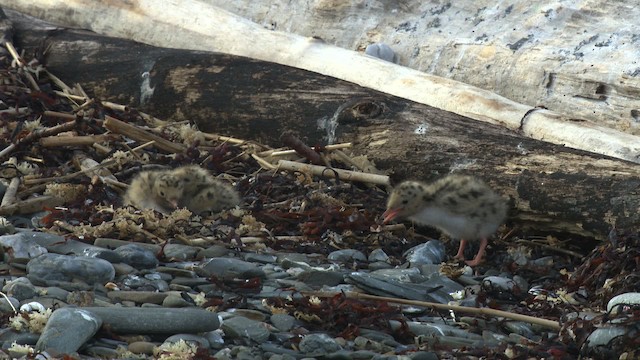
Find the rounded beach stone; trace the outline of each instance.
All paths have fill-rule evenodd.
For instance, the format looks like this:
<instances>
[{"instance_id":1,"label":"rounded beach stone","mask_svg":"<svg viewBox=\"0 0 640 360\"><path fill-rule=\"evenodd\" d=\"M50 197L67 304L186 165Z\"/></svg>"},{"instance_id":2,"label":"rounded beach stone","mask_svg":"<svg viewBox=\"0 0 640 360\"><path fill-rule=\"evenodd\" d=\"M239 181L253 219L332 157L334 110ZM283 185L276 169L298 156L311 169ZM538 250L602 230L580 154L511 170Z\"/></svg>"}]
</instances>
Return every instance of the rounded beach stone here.
<instances>
[{"instance_id":1,"label":"rounded beach stone","mask_svg":"<svg viewBox=\"0 0 640 360\"><path fill-rule=\"evenodd\" d=\"M53 349L57 352L66 354L75 352L89 339L95 334L102 324L102 320L98 317L80 308L62 308L53 312L46 325L36 345L37 351L44 351L49 349Z\"/></svg>"},{"instance_id":2,"label":"rounded beach stone","mask_svg":"<svg viewBox=\"0 0 640 360\"><path fill-rule=\"evenodd\" d=\"M165 334L188 333L199 333L218 329L220 325L220 320L218 314L199 308L173 308L151 307L136 308L114 307L85 307L83 309L92 313L101 318L106 325L115 333L140 334Z\"/></svg>"},{"instance_id":3,"label":"rounded beach stone","mask_svg":"<svg viewBox=\"0 0 640 360\"><path fill-rule=\"evenodd\" d=\"M264 323L256 321L241 316L237 316L225 320L222 326L222 330L231 338L248 340L257 343L264 343L269 337L270 333Z\"/></svg>"},{"instance_id":4,"label":"rounded beach stone","mask_svg":"<svg viewBox=\"0 0 640 360\"><path fill-rule=\"evenodd\" d=\"M153 268L157 267L159 263L154 253L148 249L136 244L130 244L118 247L115 251L121 258L123 263L127 264L137 269L146 269Z\"/></svg>"},{"instance_id":5,"label":"rounded beach stone","mask_svg":"<svg viewBox=\"0 0 640 360\"><path fill-rule=\"evenodd\" d=\"M35 297L37 293L35 286L25 277L21 277L7 283L2 289L7 295L12 296L17 299L21 301Z\"/></svg>"},{"instance_id":6,"label":"rounded beach stone","mask_svg":"<svg viewBox=\"0 0 640 360\"><path fill-rule=\"evenodd\" d=\"M129 351L135 354L140 354L153 355L153 351L156 346L154 343L145 341L137 341L129 344L127 348Z\"/></svg>"},{"instance_id":7,"label":"rounded beach stone","mask_svg":"<svg viewBox=\"0 0 640 360\"><path fill-rule=\"evenodd\" d=\"M31 260L27 265L27 276L33 284L43 286L52 285L56 282L73 282L79 280L89 285L99 284L103 284L114 279L115 271L112 265L107 261L102 259L54 254L44 254Z\"/></svg>"},{"instance_id":8,"label":"rounded beach stone","mask_svg":"<svg viewBox=\"0 0 640 360\"><path fill-rule=\"evenodd\" d=\"M226 279L231 278L241 278L246 279L256 277L264 278L266 275L256 264L232 258L211 258L202 268L210 275L214 275L220 278Z\"/></svg>"},{"instance_id":9,"label":"rounded beach stone","mask_svg":"<svg viewBox=\"0 0 640 360\"><path fill-rule=\"evenodd\" d=\"M341 350L342 348L335 339L326 334L310 334L303 337L299 344L299 347L301 351L307 354L325 354L330 353Z\"/></svg>"}]
</instances>

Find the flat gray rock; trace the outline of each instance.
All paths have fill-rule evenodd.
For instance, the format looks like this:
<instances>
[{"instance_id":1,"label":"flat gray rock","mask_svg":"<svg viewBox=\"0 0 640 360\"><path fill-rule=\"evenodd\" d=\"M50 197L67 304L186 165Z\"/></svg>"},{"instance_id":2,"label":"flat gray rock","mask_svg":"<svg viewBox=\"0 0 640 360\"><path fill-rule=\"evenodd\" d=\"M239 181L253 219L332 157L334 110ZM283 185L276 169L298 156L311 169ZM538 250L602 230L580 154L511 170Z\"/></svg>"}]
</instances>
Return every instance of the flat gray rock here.
<instances>
[{"instance_id":1,"label":"flat gray rock","mask_svg":"<svg viewBox=\"0 0 640 360\"><path fill-rule=\"evenodd\" d=\"M202 267L210 276L216 276L220 278L227 279L239 278L246 279L256 277L264 278L266 275L256 264L233 258L221 258L220 257L211 259Z\"/></svg>"},{"instance_id":2,"label":"flat gray rock","mask_svg":"<svg viewBox=\"0 0 640 360\"><path fill-rule=\"evenodd\" d=\"M2 289L6 294L15 298L21 301L35 297L37 295L37 291L35 287L28 279L24 277L20 277L7 283Z\"/></svg>"},{"instance_id":3,"label":"flat gray rock","mask_svg":"<svg viewBox=\"0 0 640 360\"><path fill-rule=\"evenodd\" d=\"M122 259L122 262L131 266L137 269L142 269L155 268L159 263L156 257L155 253L148 249L137 244L130 244L118 247L115 251Z\"/></svg>"},{"instance_id":4,"label":"flat gray rock","mask_svg":"<svg viewBox=\"0 0 640 360\"><path fill-rule=\"evenodd\" d=\"M98 331L102 324L102 320L98 317L83 309L79 308L62 308L53 312L46 325L36 345L37 351L43 351L53 349L59 353L67 354L75 352L89 339Z\"/></svg>"},{"instance_id":5,"label":"flat gray rock","mask_svg":"<svg viewBox=\"0 0 640 360\"><path fill-rule=\"evenodd\" d=\"M46 237L54 236L49 234L33 232L24 232L10 235L6 235L0 236L0 245L8 251L8 250L12 251L12 255L15 260L27 262L31 259L46 253L48 252L46 248L39 244L34 238L39 236ZM43 235L36 235L41 234Z\"/></svg>"},{"instance_id":6,"label":"flat gray rock","mask_svg":"<svg viewBox=\"0 0 640 360\"><path fill-rule=\"evenodd\" d=\"M197 255L201 249L196 247L180 244L167 244L163 250L165 258L170 259L173 261L180 261L191 260L195 259Z\"/></svg>"},{"instance_id":7,"label":"flat gray rock","mask_svg":"<svg viewBox=\"0 0 640 360\"><path fill-rule=\"evenodd\" d=\"M95 258L63 255L55 254L44 254L31 260L27 265L28 278L34 285L47 286L54 286L60 283L70 283L79 281L90 286L97 284L104 284L114 279L115 271L112 265L106 260Z\"/></svg>"},{"instance_id":8,"label":"flat gray rock","mask_svg":"<svg viewBox=\"0 0 640 360\"><path fill-rule=\"evenodd\" d=\"M240 316L236 316L225 320L222 325L222 329L229 337L233 338L249 340L256 343L263 343L269 338L270 332L263 323Z\"/></svg>"},{"instance_id":9,"label":"flat gray rock","mask_svg":"<svg viewBox=\"0 0 640 360\"><path fill-rule=\"evenodd\" d=\"M171 309L159 307L150 308L148 307L139 308L111 307L87 307L83 309L92 313L101 318L104 324L108 325L113 332L118 333L143 334L166 334L189 333L199 333L218 329L220 325L220 320L218 314L198 308L187 308Z\"/></svg>"},{"instance_id":10,"label":"flat gray rock","mask_svg":"<svg viewBox=\"0 0 640 360\"><path fill-rule=\"evenodd\" d=\"M301 351L307 354L313 355L314 354L325 354L335 352L341 350L342 348L335 339L324 333L320 333L318 334L310 334L303 337L299 344L299 347Z\"/></svg>"}]
</instances>

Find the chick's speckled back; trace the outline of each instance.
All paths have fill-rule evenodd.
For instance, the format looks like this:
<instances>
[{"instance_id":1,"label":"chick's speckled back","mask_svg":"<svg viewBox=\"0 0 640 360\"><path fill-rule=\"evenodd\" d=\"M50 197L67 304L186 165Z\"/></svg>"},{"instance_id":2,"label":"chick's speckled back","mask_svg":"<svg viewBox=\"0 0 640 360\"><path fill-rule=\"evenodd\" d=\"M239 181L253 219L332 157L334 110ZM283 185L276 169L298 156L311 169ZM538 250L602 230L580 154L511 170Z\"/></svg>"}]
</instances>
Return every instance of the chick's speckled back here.
<instances>
[{"instance_id":1,"label":"chick's speckled back","mask_svg":"<svg viewBox=\"0 0 640 360\"><path fill-rule=\"evenodd\" d=\"M506 216L507 208L505 200L497 194L485 183L473 177L461 175L450 175L427 185L416 181L409 181L399 184L390 195L387 206L388 211L393 209L395 217L409 219L419 224L433 226L455 238L463 238L471 240L485 237L495 232Z\"/></svg>"}]
</instances>

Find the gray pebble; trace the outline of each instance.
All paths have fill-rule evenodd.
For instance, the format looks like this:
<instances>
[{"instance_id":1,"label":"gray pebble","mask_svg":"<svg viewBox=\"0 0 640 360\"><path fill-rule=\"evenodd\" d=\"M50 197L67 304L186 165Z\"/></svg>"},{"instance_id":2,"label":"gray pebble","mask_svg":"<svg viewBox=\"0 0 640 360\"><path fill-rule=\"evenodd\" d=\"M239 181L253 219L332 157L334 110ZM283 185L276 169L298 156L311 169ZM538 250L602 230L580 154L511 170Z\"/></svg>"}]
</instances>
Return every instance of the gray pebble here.
<instances>
[{"instance_id":1,"label":"gray pebble","mask_svg":"<svg viewBox=\"0 0 640 360\"><path fill-rule=\"evenodd\" d=\"M122 285L124 290L129 290L130 289L144 291L163 291L168 290L169 286L164 280L158 279L150 279L133 274L129 274L119 279L119 281Z\"/></svg>"},{"instance_id":2,"label":"gray pebble","mask_svg":"<svg viewBox=\"0 0 640 360\"><path fill-rule=\"evenodd\" d=\"M68 283L80 281L91 286L95 284L103 284L113 280L115 275L115 271L112 265L105 260L94 258L83 257L52 254L44 254L31 260L27 265L28 279L35 285L45 286L50 285L67 288Z\"/></svg>"},{"instance_id":3,"label":"gray pebble","mask_svg":"<svg viewBox=\"0 0 640 360\"><path fill-rule=\"evenodd\" d=\"M26 263L31 259L39 256L48 252L46 248L40 245L34 238L31 232L24 232L11 235L6 235L0 236L0 245L7 251L11 251L14 261L22 262Z\"/></svg>"},{"instance_id":4,"label":"gray pebble","mask_svg":"<svg viewBox=\"0 0 640 360\"><path fill-rule=\"evenodd\" d=\"M615 339L624 336L628 332L626 328L622 326L607 326L609 327L598 328L593 331L588 337L585 343L585 345L593 351L593 348L600 347L609 347L610 343Z\"/></svg>"},{"instance_id":5,"label":"gray pebble","mask_svg":"<svg viewBox=\"0 0 640 360\"><path fill-rule=\"evenodd\" d=\"M71 353L75 352L89 339L95 334L102 324L102 320L98 317L83 309L66 307L55 310L49 319L37 343L35 349L41 351L50 349L54 349L60 353Z\"/></svg>"},{"instance_id":6,"label":"gray pebble","mask_svg":"<svg viewBox=\"0 0 640 360\"><path fill-rule=\"evenodd\" d=\"M137 272L137 269L130 265L123 263L112 263L113 267L114 267L116 276L120 276L130 274Z\"/></svg>"},{"instance_id":7,"label":"gray pebble","mask_svg":"<svg viewBox=\"0 0 640 360\"><path fill-rule=\"evenodd\" d=\"M165 339L164 343L167 344L179 342L181 340L182 340L188 343L194 344L200 347L209 348L210 345L207 339L201 336L190 334L175 334Z\"/></svg>"},{"instance_id":8,"label":"gray pebble","mask_svg":"<svg viewBox=\"0 0 640 360\"><path fill-rule=\"evenodd\" d=\"M335 286L344 282L344 276L343 272L331 271L309 270L301 273L297 276L297 280L302 281L307 285L314 287L319 288L323 286Z\"/></svg>"},{"instance_id":9,"label":"gray pebble","mask_svg":"<svg viewBox=\"0 0 640 360\"><path fill-rule=\"evenodd\" d=\"M115 249L119 247L128 245L133 244L129 241L125 240L114 239L108 238L98 238L93 242L94 246L110 249ZM135 245L142 247L150 251L155 254L159 253L163 249L159 245L148 243L135 243Z\"/></svg>"},{"instance_id":10,"label":"gray pebble","mask_svg":"<svg viewBox=\"0 0 640 360\"><path fill-rule=\"evenodd\" d=\"M406 251L405 254L406 260L413 266L424 264L439 264L445 261L447 256L444 244L438 240L430 240L425 243L420 244Z\"/></svg>"},{"instance_id":11,"label":"gray pebble","mask_svg":"<svg viewBox=\"0 0 640 360\"><path fill-rule=\"evenodd\" d=\"M109 326L112 331L116 333L139 334L165 334L188 333L197 333L214 330L218 328L221 323L217 314L212 312L197 308L183 308L175 309L158 307L152 308L145 307L141 308L109 307L87 307L83 309L92 313L101 318L105 324Z\"/></svg>"},{"instance_id":12,"label":"gray pebble","mask_svg":"<svg viewBox=\"0 0 640 360\"><path fill-rule=\"evenodd\" d=\"M241 316L237 316L224 320L221 329L231 338L248 340L252 342L261 343L265 342L269 337L270 333L264 323L256 321Z\"/></svg>"},{"instance_id":13,"label":"gray pebble","mask_svg":"<svg viewBox=\"0 0 640 360\"><path fill-rule=\"evenodd\" d=\"M29 332L21 331L19 332L9 328L0 331L0 342L3 343L3 349L6 348L4 345L10 345L14 342L18 344L35 346L37 342L40 337L40 334Z\"/></svg>"},{"instance_id":14,"label":"gray pebble","mask_svg":"<svg viewBox=\"0 0 640 360\"><path fill-rule=\"evenodd\" d=\"M502 325L509 331L516 334L520 335L530 340L535 340L535 334L531 327L531 324L526 323L518 321L505 321Z\"/></svg>"},{"instance_id":15,"label":"gray pebble","mask_svg":"<svg viewBox=\"0 0 640 360\"><path fill-rule=\"evenodd\" d=\"M327 257L328 260L333 262L344 263L356 261L365 262L367 261L367 257L361 251L353 249L343 249L341 250L337 250L330 253Z\"/></svg>"},{"instance_id":16,"label":"gray pebble","mask_svg":"<svg viewBox=\"0 0 640 360\"><path fill-rule=\"evenodd\" d=\"M618 311L626 308L629 309L640 308L640 292L630 292L616 295L608 301L607 306L607 312L612 312L617 313L622 311Z\"/></svg>"},{"instance_id":17,"label":"gray pebble","mask_svg":"<svg viewBox=\"0 0 640 360\"><path fill-rule=\"evenodd\" d=\"M436 360L440 359L438 355L432 352L422 351L417 351L408 355L411 360Z\"/></svg>"},{"instance_id":18,"label":"gray pebble","mask_svg":"<svg viewBox=\"0 0 640 360\"><path fill-rule=\"evenodd\" d=\"M2 289L6 294L15 298L21 301L35 297L37 293L35 286L25 277L21 277L7 283Z\"/></svg>"},{"instance_id":19,"label":"gray pebble","mask_svg":"<svg viewBox=\"0 0 640 360\"><path fill-rule=\"evenodd\" d=\"M192 307L195 306L194 303L186 300L183 297L176 293L171 293L163 300L162 305L163 307L172 308Z\"/></svg>"},{"instance_id":20,"label":"gray pebble","mask_svg":"<svg viewBox=\"0 0 640 360\"><path fill-rule=\"evenodd\" d=\"M368 259L369 262L374 262L378 261L383 262L388 262L389 260L389 256L382 249L378 248L379 249L375 249L369 254Z\"/></svg>"},{"instance_id":21,"label":"gray pebble","mask_svg":"<svg viewBox=\"0 0 640 360\"><path fill-rule=\"evenodd\" d=\"M164 300L169 294L155 291L114 291L107 293L107 297L113 301L116 302L128 301L136 303L146 303L161 304Z\"/></svg>"},{"instance_id":22,"label":"gray pebble","mask_svg":"<svg viewBox=\"0 0 640 360\"><path fill-rule=\"evenodd\" d=\"M240 278L245 279L256 277L265 278L265 273L255 264L241 260L232 258L212 258L203 266L203 270L209 274L209 276L215 276L224 279Z\"/></svg>"},{"instance_id":23,"label":"gray pebble","mask_svg":"<svg viewBox=\"0 0 640 360\"><path fill-rule=\"evenodd\" d=\"M202 249L196 247L180 244L169 244L164 247L164 257L173 261L183 261L192 260L196 259L197 255Z\"/></svg>"},{"instance_id":24,"label":"gray pebble","mask_svg":"<svg viewBox=\"0 0 640 360\"><path fill-rule=\"evenodd\" d=\"M377 262L369 263L368 268L371 271L382 270L386 269L390 269L394 268L394 266L386 262L376 261Z\"/></svg>"},{"instance_id":25,"label":"gray pebble","mask_svg":"<svg viewBox=\"0 0 640 360\"><path fill-rule=\"evenodd\" d=\"M4 297L0 297L0 312L6 313L13 312L20 307L20 301L14 297L8 296L8 299Z\"/></svg>"},{"instance_id":26,"label":"gray pebble","mask_svg":"<svg viewBox=\"0 0 640 360\"><path fill-rule=\"evenodd\" d=\"M103 346L98 346L88 345L84 351L89 355L96 358L106 359L108 358L112 359L117 358L122 354L117 349Z\"/></svg>"},{"instance_id":27,"label":"gray pebble","mask_svg":"<svg viewBox=\"0 0 640 360\"><path fill-rule=\"evenodd\" d=\"M365 54L393 63L398 63L398 57L391 47L384 43L378 42L380 43L376 43L368 45L365 50Z\"/></svg>"},{"instance_id":28,"label":"gray pebble","mask_svg":"<svg viewBox=\"0 0 640 360\"><path fill-rule=\"evenodd\" d=\"M129 265L137 269L144 269L155 268L159 263L156 257L155 253L137 244L129 244L122 246L118 247L115 251L121 258L121 262Z\"/></svg>"},{"instance_id":29,"label":"gray pebble","mask_svg":"<svg viewBox=\"0 0 640 360\"><path fill-rule=\"evenodd\" d=\"M223 257L229 255L230 251L229 249L224 246L217 245L213 245L205 249L200 250L197 255L198 260L199 259L208 258Z\"/></svg>"},{"instance_id":30,"label":"gray pebble","mask_svg":"<svg viewBox=\"0 0 640 360\"><path fill-rule=\"evenodd\" d=\"M246 261L252 262L256 262L264 264L276 263L278 258L274 255L259 253L247 252L249 253L243 253L243 259Z\"/></svg>"},{"instance_id":31,"label":"gray pebble","mask_svg":"<svg viewBox=\"0 0 640 360\"><path fill-rule=\"evenodd\" d=\"M46 287L43 292L42 297L47 297L56 299L64 301L67 299L70 292L64 289L57 287Z\"/></svg>"},{"instance_id":32,"label":"gray pebble","mask_svg":"<svg viewBox=\"0 0 640 360\"><path fill-rule=\"evenodd\" d=\"M326 334L321 333L319 334L310 334L303 337L299 344L299 349L304 353L311 355L318 355L330 353L342 350L342 348L335 339Z\"/></svg>"},{"instance_id":33,"label":"gray pebble","mask_svg":"<svg viewBox=\"0 0 640 360\"><path fill-rule=\"evenodd\" d=\"M153 353L154 349L157 345L151 342L143 341L137 341L130 343L127 347L127 349L131 352L135 354L140 354L153 355Z\"/></svg>"},{"instance_id":34,"label":"gray pebble","mask_svg":"<svg viewBox=\"0 0 640 360\"><path fill-rule=\"evenodd\" d=\"M215 331L210 331L203 334L203 335L210 345L211 349L218 349L222 348L225 344L224 339L221 333L221 331L217 330Z\"/></svg>"},{"instance_id":35,"label":"gray pebble","mask_svg":"<svg viewBox=\"0 0 640 360\"><path fill-rule=\"evenodd\" d=\"M273 314L270 318L270 323L279 330L285 332L291 330L295 324L296 320L293 316L286 314Z\"/></svg>"}]
</instances>

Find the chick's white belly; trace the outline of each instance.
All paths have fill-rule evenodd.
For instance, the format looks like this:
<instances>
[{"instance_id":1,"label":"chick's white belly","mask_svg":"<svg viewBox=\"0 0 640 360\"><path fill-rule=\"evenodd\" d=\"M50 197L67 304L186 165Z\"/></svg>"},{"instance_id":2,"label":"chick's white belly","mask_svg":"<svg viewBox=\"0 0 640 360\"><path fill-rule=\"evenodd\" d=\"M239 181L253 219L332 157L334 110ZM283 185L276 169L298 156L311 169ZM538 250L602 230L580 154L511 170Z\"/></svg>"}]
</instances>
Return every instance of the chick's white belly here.
<instances>
[{"instance_id":1,"label":"chick's white belly","mask_svg":"<svg viewBox=\"0 0 640 360\"><path fill-rule=\"evenodd\" d=\"M489 236L495 232L499 225L482 218L474 218L451 213L442 209L433 207L426 207L418 213L408 218L419 225L425 225L435 227L449 236L456 239L475 240L481 239Z\"/></svg>"}]
</instances>

